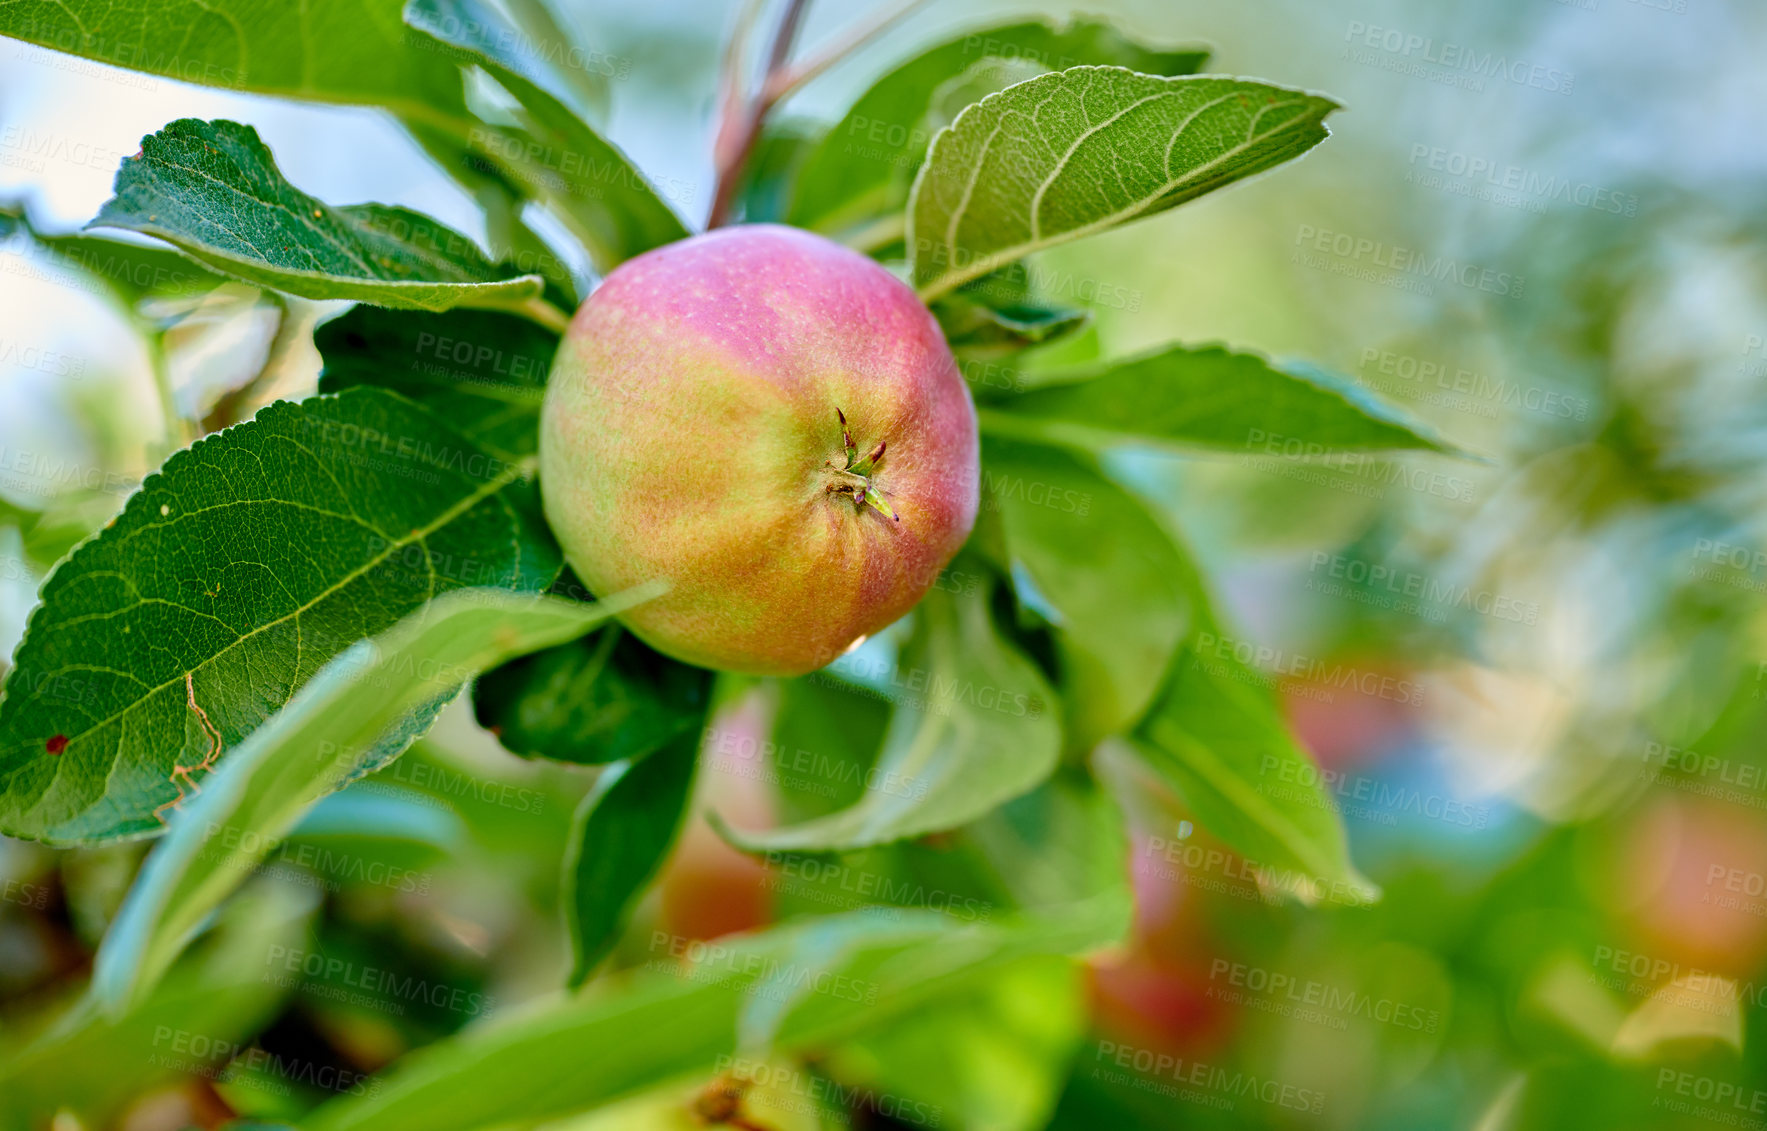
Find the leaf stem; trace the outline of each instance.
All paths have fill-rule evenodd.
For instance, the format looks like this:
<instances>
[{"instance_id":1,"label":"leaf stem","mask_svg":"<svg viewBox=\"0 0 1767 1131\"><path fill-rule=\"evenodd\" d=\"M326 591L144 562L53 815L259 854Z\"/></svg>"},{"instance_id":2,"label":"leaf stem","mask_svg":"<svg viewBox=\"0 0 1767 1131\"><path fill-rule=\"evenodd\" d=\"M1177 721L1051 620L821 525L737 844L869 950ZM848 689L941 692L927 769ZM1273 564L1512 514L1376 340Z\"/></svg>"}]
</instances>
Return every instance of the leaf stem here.
<instances>
[{"instance_id":1,"label":"leaf stem","mask_svg":"<svg viewBox=\"0 0 1767 1131\"><path fill-rule=\"evenodd\" d=\"M526 318L562 336L570 326L570 315L542 297L534 296L511 308L511 312Z\"/></svg>"},{"instance_id":2,"label":"leaf stem","mask_svg":"<svg viewBox=\"0 0 1767 1131\"><path fill-rule=\"evenodd\" d=\"M896 4L797 66L782 69L768 77L763 93L770 105L776 104L924 5L929 0L900 0Z\"/></svg>"},{"instance_id":3,"label":"leaf stem","mask_svg":"<svg viewBox=\"0 0 1767 1131\"><path fill-rule=\"evenodd\" d=\"M752 3L740 20L726 56L722 119L713 154L717 171L714 199L707 225L710 229L727 223L747 159L759 139L764 122L775 101L767 93L774 76L783 70L809 4L809 0L789 0L775 32L760 91L745 101L742 75L748 35L761 4Z\"/></svg>"},{"instance_id":4,"label":"leaf stem","mask_svg":"<svg viewBox=\"0 0 1767 1131\"><path fill-rule=\"evenodd\" d=\"M840 242L853 250L867 254L888 246L906 235L906 215L900 211L894 211L878 218L872 222L856 229L841 237Z\"/></svg>"}]
</instances>

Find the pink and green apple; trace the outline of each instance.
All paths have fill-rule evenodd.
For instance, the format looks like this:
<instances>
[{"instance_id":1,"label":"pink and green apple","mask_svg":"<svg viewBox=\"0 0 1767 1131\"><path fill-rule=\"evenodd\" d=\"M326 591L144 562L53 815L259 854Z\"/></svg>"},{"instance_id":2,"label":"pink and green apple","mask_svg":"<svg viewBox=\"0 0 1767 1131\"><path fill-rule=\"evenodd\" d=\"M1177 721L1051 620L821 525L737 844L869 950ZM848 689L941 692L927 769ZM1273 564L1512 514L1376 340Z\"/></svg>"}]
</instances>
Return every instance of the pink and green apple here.
<instances>
[{"instance_id":1,"label":"pink and green apple","mask_svg":"<svg viewBox=\"0 0 1767 1131\"><path fill-rule=\"evenodd\" d=\"M553 366L544 404L540 440L541 488L546 514L572 567L593 591L607 594L658 578L670 583L667 594L625 615L630 628L659 651L701 666L760 674L798 674L819 668L912 609L964 541L979 503L979 460L974 407L940 328L913 291L878 264L820 236L770 224L718 229L650 252L614 270L576 313Z\"/></svg>"}]
</instances>

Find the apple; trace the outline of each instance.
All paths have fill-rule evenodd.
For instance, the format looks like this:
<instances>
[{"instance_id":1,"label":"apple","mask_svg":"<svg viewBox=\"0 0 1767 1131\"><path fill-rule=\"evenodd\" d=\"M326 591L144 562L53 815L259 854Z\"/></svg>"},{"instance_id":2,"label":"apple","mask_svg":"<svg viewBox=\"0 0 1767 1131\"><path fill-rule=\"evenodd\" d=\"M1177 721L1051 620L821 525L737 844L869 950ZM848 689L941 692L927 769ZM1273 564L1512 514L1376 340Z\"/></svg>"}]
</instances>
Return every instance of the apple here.
<instances>
[{"instance_id":1,"label":"apple","mask_svg":"<svg viewBox=\"0 0 1767 1131\"><path fill-rule=\"evenodd\" d=\"M912 290L875 262L820 236L777 225L724 227L648 252L612 271L574 316L554 363L543 406L539 451L544 511L572 567L594 592L608 594L659 578L669 591L621 618L647 644L684 662L741 673L791 675L815 670L912 609L964 541L979 504L979 457L974 406L936 321Z\"/></svg>"}]
</instances>

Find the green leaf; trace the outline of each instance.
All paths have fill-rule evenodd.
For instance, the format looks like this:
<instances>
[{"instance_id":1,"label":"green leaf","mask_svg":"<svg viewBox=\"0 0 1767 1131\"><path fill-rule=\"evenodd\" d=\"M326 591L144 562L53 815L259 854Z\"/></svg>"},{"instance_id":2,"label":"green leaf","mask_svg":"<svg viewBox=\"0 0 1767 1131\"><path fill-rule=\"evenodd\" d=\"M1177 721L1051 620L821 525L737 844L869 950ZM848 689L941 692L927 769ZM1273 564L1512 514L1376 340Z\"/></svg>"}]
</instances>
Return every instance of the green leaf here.
<instances>
[{"instance_id":1,"label":"green leaf","mask_svg":"<svg viewBox=\"0 0 1767 1131\"><path fill-rule=\"evenodd\" d=\"M563 900L572 952L571 987L580 986L618 942L634 904L660 868L686 819L699 743L698 725L644 758L615 764L606 769L576 814L564 867Z\"/></svg>"},{"instance_id":2,"label":"green leaf","mask_svg":"<svg viewBox=\"0 0 1767 1131\"><path fill-rule=\"evenodd\" d=\"M1300 155L1328 136L1322 119L1339 105L1328 98L1253 81L1202 76L1168 78L1139 74L1120 67L1081 66L1022 82L969 107L935 139L911 192L908 239L915 285L928 300L1039 249L1157 213Z\"/></svg>"},{"instance_id":3,"label":"green leaf","mask_svg":"<svg viewBox=\"0 0 1767 1131\"><path fill-rule=\"evenodd\" d=\"M131 307L144 298L157 295L188 295L212 289L225 280L183 255L165 248L82 234L50 234L41 231L22 210L0 207L0 219L10 219L57 262L84 272L105 284L113 296L125 306Z\"/></svg>"},{"instance_id":4,"label":"green leaf","mask_svg":"<svg viewBox=\"0 0 1767 1131\"><path fill-rule=\"evenodd\" d=\"M552 246L530 227L523 215L529 196L508 174L506 170L472 149L473 130L459 131L436 127L407 117L400 122L440 170L460 184L473 198L485 216L486 243L493 260L517 273L541 274L548 282L547 297L562 309L574 310L581 302L580 289L572 267L562 260Z\"/></svg>"},{"instance_id":5,"label":"green leaf","mask_svg":"<svg viewBox=\"0 0 1767 1131\"><path fill-rule=\"evenodd\" d=\"M799 124L787 121L767 124L743 168L741 186L737 193L740 215L745 223L771 222L784 223L792 191L805 158L816 143L816 137Z\"/></svg>"},{"instance_id":6,"label":"green leaf","mask_svg":"<svg viewBox=\"0 0 1767 1131\"><path fill-rule=\"evenodd\" d=\"M478 447L434 414L389 391L354 388L338 396L272 405L254 419L175 454L104 531L75 551L47 580L0 698L0 833L65 844L156 832L201 772L278 710L331 657L449 590L478 585L539 592L552 583L562 563L539 506L530 462L508 462Z\"/></svg>"},{"instance_id":7,"label":"green leaf","mask_svg":"<svg viewBox=\"0 0 1767 1131\"><path fill-rule=\"evenodd\" d=\"M894 789L919 790L919 783L904 783L870 776L889 723L890 702L874 690L854 686L826 671L781 682L773 721L770 775L784 820L793 821L825 814L860 802L869 781ZM714 751L720 750L724 735L716 730L708 738Z\"/></svg>"},{"instance_id":8,"label":"green leaf","mask_svg":"<svg viewBox=\"0 0 1767 1131\"><path fill-rule=\"evenodd\" d=\"M373 759L372 748L407 713L441 696L451 696L461 682L494 663L572 638L655 594L654 590L620 595L597 605L466 589L443 596L376 639L358 643L326 665L289 703L241 744L172 823L170 833L149 858L102 946L94 967L93 994L109 1011L123 1010L151 988L215 907L238 886L319 800L345 784Z\"/></svg>"},{"instance_id":9,"label":"green leaf","mask_svg":"<svg viewBox=\"0 0 1767 1131\"><path fill-rule=\"evenodd\" d=\"M805 158L787 221L795 225L827 231L876 215L897 211L907 202L909 188L936 129L945 124L930 115L942 89L985 60L999 60L1057 70L1080 64L1113 64L1156 75L1192 74L1208 59L1206 49L1157 50L1136 44L1107 23L1080 20L1064 25L1033 21L979 28L926 50L888 73L859 98L840 122L827 132Z\"/></svg>"},{"instance_id":10,"label":"green leaf","mask_svg":"<svg viewBox=\"0 0 1767 1131\"><path fill-rule=\"evenodd\" d=\"M1177 647L1191 625L1195 569L1139 501L1072 455L1062 451L989 437L983 444L984 500L998 510L1004 524L1010 571L1022 597L1052 623L1057 647L1066 736L1070 749L1087 750L1104 737L1131 728L1153 701Z\"/></svg>"},{"instance_id":11,"label":"green leaf","mask_svg":"<svg viewBox=\"0 0 1767 1131\"><path fill-rule=\"evenodd\" d=\"M1279 368L1260 355L1211 346L1193 348L1169 346L1138 357L1047 377L1044 383L1017 396L996 399L979 413L984 429L992 434L1098 452L1122 445L1147 445L1180 452L1213 451L1311 455L1343 450L1425 450L1459 455L1461 450L1346 379L1304 365Z\"/></svg>"},{"instance_id":12,"label":"green leaf","mask_svg":"<svg viewBox=\"0 0 1767 1131\"><path fill-rule=\"evenodd\" d=\"M698 733L711 696L712 673L662 656L616 625L591 637L528 656L487 673L475 686L474 700L477 722L496 733L504 746L516 754L578 764L598 764L643 758L685 733Z\"/></svg>"},{"instance_id":13,"label":"green leaf","mask_svg":"<svg viewBox=\"0 0 1767 1131\"><path fill-rule=\"evenodd\" d=\"M834 1051L822 1067L846 1085L917 1102L926 1110L939 1112L939 1120L928 1125L1012 1131L1034 1131L1046 1127L1087 1023L1084 977L1080 967L1059 957L1037 957L1015 964L954 1002L937 1003Z\"/></svg>"},{"instance_id":14,"label":"green leaf","mask_svg":"<svg viewBox=\"0 0 1767 1131\"><path fill-rule=\"evenodd\" d=\"M0 34L112 65L197 84L321 102L378 105L431 117L460 108L459 72L445 57L411 44L401 21L399 0L303 0L299 4L264 3L260 0L206 0L169 4L161 0L17 0L0 6Z\"/></svg>"},{"instance_id":15,"label":"green leaf","mask_svg":"<svg viewBox=\"0 0 1767 1131\"><path fill-rule=\"evenodd\" d=\"M546 202L585 245L597 269L604 273L636 254L685 238L689 233L684 223L624 154L585 123L555 95L523 73L524 61L503 49L513 34L498 12L478 0L408 0L405 17L414 29L466 53L520 104L523 131L490 126L475 127L467 137L473 151L502 166L535 198Z\"/></svg>"},{"instance_id":16,"label":"green leaf","mask_svg":"<svg viewBox=\"0 0 1767 1131\"><path fill-rule=\"evenodd\" d=\"M958 595L935 588L916 610L921 623L890 678L908 692L898 700L875 769L882 779L914 783L912 789L871 791L849 808L792 826L754 833L720 829L739 847L752 851L822 852L858 848L957 827L1030 790L1049 776L1059 758L1061 730L1050 708L1052 692L1033 663L1002 638L990 619L987 593Z\"/></svg>"},{"instance_id":17,"label":"green leaf","mask_svg":"<svg viewBox=\"0 0 1767 1131\"><path fill-rule=\"evenodd\" d=\"M907 1014L1028 956L1076 952L1105 940L1096 911L1082 905L1053 920L957 925L937 914L912 915L887 925L866 914L817 918L747 938L729 938L703 944L654 935L648 967L607 993L559 997L413 1053L366 1095L335 1100L304 1120L304 1131L462 1131L488 1126L539 1122L581 1112L690 1074L711 1074L719 1056L737 1049L756 1055L759 1044L785 1051L824 1045Z\"/></svg>"},{"instance_id":18,"label":"green leaf","mask_svg":"<svg viewBox=\"0 0 1767 1131\"><path fill-rule=\"evenodd\" d=\"M1143 760L1182 796L1203 826L1268 874L1273 885L1307 899L1354 905L1377 899L1379 892L1351 863L1341 820L1310 758L1295 744L1261 675L1209 645L1215 638L1205 631L1197 637L1175 665L1157 703L1135 732L1133 746Z\"/></svg>"},{"instance_id":19,"label":"green leaf","mask_svg":"<svg viewBox=\"0 0 1767 1131\"><path fill-rule=\"evenodd\" d=\"M964 357L988 358L997 357L1032 346L1053 341L1084 328L1090 320L1090 312L1077 308L1016 302L993 306L953 294L936 301L933 310L953 351Z\"/></svg>"},{"instance_id":20,"label":"green leaf","mask_svg":"<svg viewBox=\"0 0 1767 1131\"><path fill-rule=\"evenodd\" d=\"M31 1042L0 1057L0 1126L12 1129L51 1127L57 1111L65 1108L83 1117L83 1127L114 1126L112 1118L161 1081L187 1078L232 1053L273 1020L288 990L265 976L265 955L276 947L299 948L308 936L308 921L317 904L315 891L267 881L250 887L221 913L215 929L136 1007L117 1017L106 1016L83 997ZM8 1037L19 1036L10 1016ZM195 1034L207 1039L197 1044L189 1039Z\"/></svg>"},{"instance_id":21,"label":"green leaf","mask_svg":"<svg viewBox=\"0 0 1767 1131\"><path fill-rule=\"evenodd\" d=\"M498 312L461 310L442 313L388 310L360 304L317 328L313 338L324 362L318 386L323 394L358 386L380 387L403 394L450 422L477 445L513 462L536 453L539 411L558 336L531 321Z\"/></svg>"},{"instance_id":22,"label":"green leaf","mask_svg":"<svg viewBox=\"0 0 1767 1131\"><path fill-rule=\"evenodd\" d=\"M126 158L116 178L113 195L90 226L120 228L163 239L219 272L308 299L353 299L396 308L440 311L460 306L528 310L543 292L539 275L506 276L467 237L418 212L377 204L332 207L296 189L284 179L253 128L233 122L181 119L144 138L140 155Z\"/></svg>"}]
</instances>

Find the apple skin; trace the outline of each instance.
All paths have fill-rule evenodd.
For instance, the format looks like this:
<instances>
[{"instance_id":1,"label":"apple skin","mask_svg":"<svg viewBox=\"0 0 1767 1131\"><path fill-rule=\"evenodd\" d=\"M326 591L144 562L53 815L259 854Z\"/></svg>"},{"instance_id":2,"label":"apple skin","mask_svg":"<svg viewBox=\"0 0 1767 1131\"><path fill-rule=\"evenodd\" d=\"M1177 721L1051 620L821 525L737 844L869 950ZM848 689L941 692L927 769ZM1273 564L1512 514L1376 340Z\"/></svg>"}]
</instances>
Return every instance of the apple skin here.
<instances>
[{"instance_id":1,"label":"apple skin","mask_svg":"<svg viewBox=\"0 0 1767 1131\"><path fill-rule=\"evenodd\" d=\"M772 224L722 228L648 252L615 269L577 311L555 359L543 404L539 448L544 511L572 567L595 593L608 594L661 577L672 586L666 594L621 617L650 646L693 665L754 674L793 675L815 670L912 609L969 535L978 506L979 462L975 409L938 324L912 290L875 262L820 236ZM869 477L897 518L856 502L850 480L835 470L847 463L839 409L862 460L881 441L887 447Z\"/></svg>"}]
</instances>

